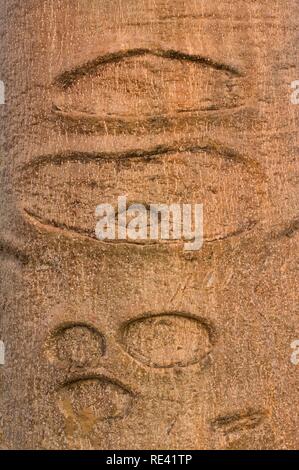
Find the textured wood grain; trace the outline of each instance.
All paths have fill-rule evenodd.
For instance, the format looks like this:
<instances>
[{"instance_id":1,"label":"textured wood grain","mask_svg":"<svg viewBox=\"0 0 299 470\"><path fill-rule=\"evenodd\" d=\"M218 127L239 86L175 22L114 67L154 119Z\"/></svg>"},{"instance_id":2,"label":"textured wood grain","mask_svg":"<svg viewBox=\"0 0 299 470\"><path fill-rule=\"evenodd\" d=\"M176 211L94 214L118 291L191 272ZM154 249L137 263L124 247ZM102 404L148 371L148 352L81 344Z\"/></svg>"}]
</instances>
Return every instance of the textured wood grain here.
<instances>
[{"instance_id":1,"label":"textured wood grain","mask_svg":"<svg viewBox=\"0 0 299 470\"><path fill-rule=\"evenodd\" d=\"M6 104L0 106L1 202L0 208L1 292L0 338L6 345L5 365L0 367L1 446L11 449L295 449L298 445L298 367L290 362L292 340L299 339L298 320L298 107L290 103L291 82L298 79L298 31L299 5L297 0L152 0L0 0L1 77L6 87ZM115 205L120 194L137 203L204 203L205 241L202 250L186 254L181 243L160 244L106 243L94 239L95 207L104 201Z\"/></svg>"}]
</instances>

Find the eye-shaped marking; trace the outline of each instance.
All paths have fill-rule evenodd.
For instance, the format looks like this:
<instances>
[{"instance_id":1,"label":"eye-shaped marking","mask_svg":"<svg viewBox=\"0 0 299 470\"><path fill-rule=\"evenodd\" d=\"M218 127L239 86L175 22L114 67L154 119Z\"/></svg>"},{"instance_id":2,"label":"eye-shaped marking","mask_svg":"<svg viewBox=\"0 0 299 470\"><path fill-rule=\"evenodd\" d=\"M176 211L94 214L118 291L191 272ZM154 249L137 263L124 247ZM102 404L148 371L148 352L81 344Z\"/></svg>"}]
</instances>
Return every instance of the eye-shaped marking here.
<instances>
[{"instance_id":1,"label":"eye-shaped marking","mask_svg":"<svg viewBox=\"0 0 299 470\"><path fill-rule=\"evenodd\" d=\"M236 68L220 62L215 62L209 58L170 50L170 51L142 49L133 49L99 57L75 69L62 73L55 81L57 94L53 106L53 115L60 119L71 131L73 126L77 131L119 132L130 132L137 129L140 124L144 127L154 129L164 128L170 124L168 120L175 116L177 123L182 119L192 121L192 117L203 112L228 110L241 107L244 103L244 88L240 82L241 73Z\"/></svg>"},{"instance_id":2,"label":"eye-shaped marking","mask_svg":"<svg viewBox=\"0 0 299 470\"><path fill-rule=\"evenodd\" d=\"M268 411L264 409L258 409L250 408L233 413L220 416L211 422L211 427L220 440L220 447L229 450L243 450L255 448L267 449L273 446L273 436L266 422L269 415Z\"/></svg>"},{"instance_id":3,"label":"eye-shaped marking","mask_svg":"<svg viewBox=\"0 0 299 470\"><path fill-rule=\"evenodd\" d=\"M151 204L139 201L127 201L120 209L118 206L114 207L110 205L109 213L103 217L103 210L100 208L100 217L96 210L96 217L99 217L101 227L108 225L114 227L115 234L125 231L125 235L123 239L109 240L111 242L142 245L153 245L162 243L166 244L171 243L178 243L181 239L185 240L183 232L182 221L183 212L180 204L175 204L168 207L167 205ZM191 213L190 222L193 235L195 233L194 226ZM95 228L97 233L98 227ZM138 237L134 236L138 233Z\"/></svg>"},{"instance_id":4,"label":"eye-shaped marking","mask_svg":"<svg viewBox=\"0 0 299 470\"><path fill-rule=\"evenodd\" d=\"M60 410L64 416L66 423L66 428L73 431L78 431L86 435L93 431L99 421L121 419L128 415L133 404L134 397L132 393L122 386L104 377L90 377L69 382L65 384L58 392L58 405Z\"/></svg>"},{"instance_id":5,"label":"eye-shaped marking","mask_svg":"<svg viewBox=\"0 0 299 470\"><path fill-rule=\"evenodd\" d=\"M88 325L78 323L80 324L65 325L57 329L51 337L49 350L52 361L58 360L70 366L87 367L96 366L105 352L105 341L103 336L94 328Z\"/></svg>"},{"instance_id":6,"label":"eye-shaped marking","mask_svg":"<svg viewBox=\"0 0 299 470\"><path fill-rule=\"evenodd\" d=\"M261 195L258 168L251 161L228 149L210 144L192 146L184 144L144 151L139 150L122 154L70 153L42 157L22 168L15 185L15 191L20 193L21 206L30 223L36 223L49 230L54 229L67 234L87 237L96 240L95 230L97 222L95 215L95 209L99 204L108 203L116 207L119 196L126 195L128 201L156 204L161 201L165 204L204 204L204 233L205 241L214 241L243 233L251 229L257 221ZM36 179L41 189L37 190ZM115 242L122 242L116 237Z\"/></svg>"},{"instance_id":7,"label":"eye-shaped marking","mask_svg":"<svg viewBox=\"0 0 299 470\"><path fill-rule=\"evenodd\" d=\"M147 316L133 320L123 325L120 335L120 341L127 353L140 362L150 367L157 368L162 368L183 367L194 364L204 359L211 351L215 338L215 333L213 327L204 320L193 317L183 313L165 313L163 314Z\"/></svg>"}]
</instances>

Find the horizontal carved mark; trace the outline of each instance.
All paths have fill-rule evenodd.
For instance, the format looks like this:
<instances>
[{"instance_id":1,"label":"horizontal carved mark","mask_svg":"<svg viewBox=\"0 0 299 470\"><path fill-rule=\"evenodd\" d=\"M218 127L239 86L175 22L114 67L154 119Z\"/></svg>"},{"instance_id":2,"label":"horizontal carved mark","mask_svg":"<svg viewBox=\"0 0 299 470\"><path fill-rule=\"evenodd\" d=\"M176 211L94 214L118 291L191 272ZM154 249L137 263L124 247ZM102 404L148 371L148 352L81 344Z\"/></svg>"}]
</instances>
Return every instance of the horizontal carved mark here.
<instances>
[{"instance_id":1,"label":"horizontal carved mark","mask_svg":"<svg viewBox=\"0 0 299 470\"><path fill-rule=\"evenodd\" d=\"M167 312L159 314L149 314L137 319L131 320L123 325L120 332L120 341L127 353L140 362L150 367L157 368L162 368L185 367L199 362L204 360L210 352L216 337L215 328L205 319L193 316L183 312Z\"/></svg>"},{"instance_id":2,"label":"horizontal carved mark","mask_svg":"<svg viewBox=\"0 0 299 470\"><path fill-rule=\"evenodd\" d=\"M256 226L259 222L258 220L249 220L240 227L234 231L232 231L226 234L215 234L213 237L209 238L205 238L205 242L207 243L211 243L217 241L223 241L229 238L236 237L237 237L245 233L252 231Z\"/></svg>"},{"instance_id":3,"label":"horizontal carved mark","mask_svg":"<svg viewBox=\"0 0 299 470\"><path fill-rule=\"evenodd\" d=\"M56 229L58 230L66 236L77 237L81 237L86 239L86 240L90 239L96 241L97 243L101 243L114 245L119 243L127 245L144 246L144 245L151 246L162 243L167 244L173 244L178 243L177 240L154 241L147 241L111 240L97 240L94 230L83 229L77 226L72 226L71 229L68 225L59 223L54 220L47 219L39 216L33 212L26 209L24 209L24 212L30 222L31 220L34 224L38 223L40 227L49 232Z\"/></svg>"},{"instance_id":4,"label":"horizontal carved mark","mask_svg":"<svg viewBox=\"0 0 299 470\"><path fill-rule=\"evenodd\" d=\"M62 386L58 392L58 406L68 423L71 421L72 428L86 435L93 431L98 422L105 420L123 419L127 416L132 408L134 397L131 392L121 385L105 377L91 376L85 378L73 380L66 383Z\"/></svg>"},{"instance_id":5,"label":"horizontal carved mark","mask_svg":"<svg viewBox=\"0 0 299 470\"><path fill-rule=\"evenodd\" d=\"M211 422L212 429L215 431L219 431L227 435L231 433L239 432L248 430L253 429L257 427L263 423L267 416L267 412L263 410L250 410L243 412L232 414L225 415L218 418Z\"/></svg>"},{"instance_id":6,"label":"horizontal carved mark","mask_svg":"<svg viewBox=\"0 0 299 470\"><path fill-rule=\"evenodd\" d=\"M215 121L219 117L243 108L246 100L240 72L233 67L198 55L191 55L176 51L153 51L146 49L136 49L102 56L88 63L60 75L55 81L56 86L53 90L53 105L49 119L62 130L85 133L130 134L154 133L172 129L188 133L191 127L198 129L200 119L208 116Z\"/></svg>"},{"instance_id":7,"label":"horizontal carved mark","mask_svg":"<svg viewBox=\"0 0 299 470\"><path fill-rule=\"evenodd\" d=\"M115 63L127 58L149 55L160 57L172 60L176 60L196 63L208 67L227 72L235 76L239 77L243 74L235 67L230 65L215 61L209 58L198 55L186 53L174 50L152 50L144 48L134 49L112 53L98 57L80 66L68 71L65 71L56 78L54 83L58 86L65 90L72 86L78 79L87 75L91 75L97 71L99 66L106 64Z\"/></svg>"},{"instance_id":8,"label":"horizontal carved mark","mask_svg":"<svg viewBox=\"0 0 299 470\"><path fill-rule=\"evenodd\" d=\"M77 226L73 226L71 227L65 224L59 223L54 220L44 218L27 209L23 209L24 213L30 223L37 224L44 230L49 232L57 230L66 236L73 238L74 236L88 240L92 240L98 243L101 243L109 245L119 245L117 244L139 247L152 247L158 245L175 245L185 243L185 241L175 239L163 240L132 240L128 239L124 240L97 240L94 230L83 229ZM226 234L216 234L212 237L204 237L204 243L213 243L227 240L228 239L240 236L254 229L258 222L259 221L250 221L238 229Z\"/></svg>"},{"instance_id":9,"label":"horizontal carved mark","mask_svg":"<svg viewBox=\"0 0 299 470\"><path fill-rule=\"evenodd\" d=\"M30 210L25 208L23 211L29 222L33 222L34 224L38 223L42 228L48 228L48 231L51 231L51 226L53 229L57 229L63 231L87 237L95 238L94 231L84 230L76 226L71 229L65 224L56 222L55 220L49 219L42 217Z\"/></svg>"}]
</instances>

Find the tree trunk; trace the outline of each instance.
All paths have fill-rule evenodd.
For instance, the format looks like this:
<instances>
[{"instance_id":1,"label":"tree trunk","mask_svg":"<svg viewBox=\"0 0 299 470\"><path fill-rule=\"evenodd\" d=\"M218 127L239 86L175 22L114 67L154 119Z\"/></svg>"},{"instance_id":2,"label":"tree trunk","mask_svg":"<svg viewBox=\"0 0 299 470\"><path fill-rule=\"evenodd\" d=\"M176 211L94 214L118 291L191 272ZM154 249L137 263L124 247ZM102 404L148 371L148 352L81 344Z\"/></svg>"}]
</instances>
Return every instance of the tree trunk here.
<instances>
[{"instance_id":1,"label":"tree trunk","mask_svg":"<svg viewBox=\"0 0 299 470\"><path fill-rule=\"evenodd\" d=\"M298 192L297 125L298 109L291 101L291 83L299 78L297 45L299 1L197 0L0 0L1 77L5 87L5 104L0 106L1 138L1 211L0 215L1 293L0 338L5 346L5 364L0 366L2 447L12 449L266 449L298 447L298 370L291 344L298 339ZM204 242L200 250L185 250L184 240L97 239L95 208L104 202L116 208L119 229L118 196L126 196L128 203L144 203L147 215L151 204L203 204Z\"/></svg>"}]
</instances>

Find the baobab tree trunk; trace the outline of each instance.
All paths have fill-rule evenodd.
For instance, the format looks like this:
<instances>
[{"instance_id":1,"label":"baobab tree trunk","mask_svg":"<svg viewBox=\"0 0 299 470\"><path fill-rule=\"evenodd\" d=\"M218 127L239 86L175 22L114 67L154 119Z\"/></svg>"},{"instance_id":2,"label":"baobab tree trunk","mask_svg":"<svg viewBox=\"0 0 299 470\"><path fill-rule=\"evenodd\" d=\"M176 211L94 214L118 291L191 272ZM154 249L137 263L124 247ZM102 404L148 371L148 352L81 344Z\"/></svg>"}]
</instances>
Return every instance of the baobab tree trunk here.
<instances>
[{"instance_id":1,"label":"baobab tree trunk","mask_svg":"<svg viewBox=\"0 0 299 470\"><path fill-rule=\"evenodd\" d=\"M298 366L291 359L291 344L298 339L297 285L298 211L297 107L291 102L291 83L299 77L297 52L299 1L233 0L0 0L1 78L5 86L5 104L0 106L1 144L1 209L0 228L1 268L1 315L0 338L5 346L5 364L0 366L0 402L2 447L12 449L265 449L298 447ZM99 240L95 237L95 207L102 202L116 207L118 196L126 196L128 201L145 204L204 204L204 244L200 250L185 251L183 241Z\"/></svg>"}]
</instances>

